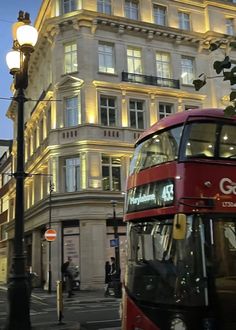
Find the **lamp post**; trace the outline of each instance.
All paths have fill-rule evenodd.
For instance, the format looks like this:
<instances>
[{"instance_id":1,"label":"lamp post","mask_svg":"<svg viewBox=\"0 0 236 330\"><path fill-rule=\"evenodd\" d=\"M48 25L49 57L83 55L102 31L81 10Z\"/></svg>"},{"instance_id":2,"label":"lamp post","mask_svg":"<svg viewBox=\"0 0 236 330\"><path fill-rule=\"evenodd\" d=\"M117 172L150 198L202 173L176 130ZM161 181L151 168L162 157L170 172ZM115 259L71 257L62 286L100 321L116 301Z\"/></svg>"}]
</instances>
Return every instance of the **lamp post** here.
<instances>
[{"instance_id":1,"label":"lamp post","mask_svg":"<svg viewBox=\"0 0 236 330\"><path fill-rule=\"evenodd\" d=\"M27 100L23 91L28 87L28 64L30 56L34 49L37 39L38 34L36 29L30 25L29 13L19 12L18 22L13 25L13 50L8 53L6 57L7 64L14 79L14 86L17 93L12 99L18 103L17 120L17 142L16 171L14 175L16 182L15 224L14 243L14 251L12 263L12 272L9 278L8 293L9 307L9 311L6 330L31 330L29 307L30 295L29 286L26 275L24 249L23 243L24 237L24 180L26 175L24 171L24 104Z\"/></svg>"},{"instance_id":2,"label":"lamp post","mask_svg":"<svg viewBox=\"0 0 236 330\"><path fill-rule=\"evenodd\" d=\"M111 203L113 207L113 226L114 230L115 246L115 250L116 274L116 278L113 284L114 284L114 291L115 297L120 298L121 298L122 294L120 278L121 269L120 266L120 245L118 231L118 219L116 216L116 209L117 201L113 200L111 200Z\"/></svg>"},{"instance_id":3,"label":"lamp post","mask_svg":"<svg viewBox=\"0 0 236 330\"><path fill-rule=\"evenodd\" d=\"M120 272L120 254L119 243L118 226L118 218L116 216L116 209L117 201L113 200L111 200L111 202L113 209L113 221L114 237L116 241L115 248L115 254L116 266L116 270Z\"/></svg>"},{"instance_id":4,"label":"lamp post","mask_svg":"<svg viewBox=\"0 0 236 330\"><path fill-rule=\"evenodd\" d=\"M51 293L52 282L51 265L51 241L48 241L49 245L49 252L48 257L49 255L48 262L48 293ZM51 218L52 213L51 202L52 193L54 190L54 185L50 178L49 187L49 229L51 229Z\"/></svg>"}]
</instances>

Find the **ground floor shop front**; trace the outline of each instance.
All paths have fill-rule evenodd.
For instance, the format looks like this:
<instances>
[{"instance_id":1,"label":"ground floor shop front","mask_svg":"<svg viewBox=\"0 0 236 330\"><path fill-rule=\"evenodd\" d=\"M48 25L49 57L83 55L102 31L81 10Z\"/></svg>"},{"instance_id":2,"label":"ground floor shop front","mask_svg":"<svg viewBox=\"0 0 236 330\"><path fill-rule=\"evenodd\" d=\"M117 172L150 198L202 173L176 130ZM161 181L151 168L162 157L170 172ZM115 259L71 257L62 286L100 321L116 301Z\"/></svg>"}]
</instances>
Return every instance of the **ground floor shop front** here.
<instances>
[{"instance_id":1,"label":"ground floor shop front","mask_svg":"<svg viewBox=\"0 0 236 330\"><path fill-rule=\"evenodd\" d=\"M123 276L124 270L126 247L126 227L121 218L115 219L88 219L84 220L78 219L64 219L60 221L53 220L51 226L56 232L56 239L49 243L45 238L45 233L49 224L39 226L25 233L25 253L27 266L38 275L35 282L35 286L40 286L47 290L49 283L49 270L51 267L51 286L52 290L56 290L56 281L61 280L61 264L71 256L74 264L79 267L81 285L81 289L92 289L103 288L105 273L104 269L106 261L115 256L115 248L113 244L115 236L116 225L118 229L120 258L121 271ZM9 241L9 253L12 253L13 239ZM8 259L10 262L11 256Z\"/></svg>"}]
</instances>

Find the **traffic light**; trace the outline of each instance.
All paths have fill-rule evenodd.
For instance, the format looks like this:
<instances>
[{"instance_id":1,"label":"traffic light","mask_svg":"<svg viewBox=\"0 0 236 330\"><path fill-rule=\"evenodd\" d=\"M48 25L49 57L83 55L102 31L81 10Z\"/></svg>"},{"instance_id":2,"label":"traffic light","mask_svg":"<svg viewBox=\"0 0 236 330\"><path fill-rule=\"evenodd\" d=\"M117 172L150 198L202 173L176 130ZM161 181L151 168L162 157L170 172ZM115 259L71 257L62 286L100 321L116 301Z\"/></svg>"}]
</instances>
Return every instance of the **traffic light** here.
<instances>
[{"instance_id":1,"label":"traffic light","mask_svg":"<svg viewBox=\"0 0 236 330\"><path fill-rule=\"evenodd\" d=\"M199 74L199 78L202 76L203 76L203 81L202 79L197 79L193 80L193 84L196 91L199 91L206 83L206 77L204 73L203 72L200 76Z\"/></svg>"},{"instance_id":2,"label":"traffic light","mask_svg":"<svg viewBox=\"0 0 236 330\"><path fill-rule=\"evenodd\" d=\"M230 56L226 56L224 60L222 61L215 61L213 65L213 67L215 70L218 75L223 69L229 69L231 67L231 63L229 57Z\"/></svg>"}]
</instances>

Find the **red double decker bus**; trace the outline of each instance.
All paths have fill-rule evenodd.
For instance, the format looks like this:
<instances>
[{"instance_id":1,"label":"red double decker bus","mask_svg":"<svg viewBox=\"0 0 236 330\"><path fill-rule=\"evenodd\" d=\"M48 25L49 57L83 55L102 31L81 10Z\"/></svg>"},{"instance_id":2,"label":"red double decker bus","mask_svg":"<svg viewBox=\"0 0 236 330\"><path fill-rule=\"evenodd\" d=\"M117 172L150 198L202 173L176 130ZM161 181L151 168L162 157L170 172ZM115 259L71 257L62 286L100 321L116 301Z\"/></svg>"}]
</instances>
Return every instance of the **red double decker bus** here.
<instances>
[{"instance_id":1,"label":"red double decker bus","mask_svg":"<svg viewBox=\"0 0 236 330\"><path fill-rule=\"evenodd\" d=\"M227 119L221 109L193 109L170 116L159 121L144 133L137 142L131 164L127 187L125 220L128 228L128 245L126 274L124 283L122 330L236 330L236 129L236 117Z\"/></svg>"}]
</instances>

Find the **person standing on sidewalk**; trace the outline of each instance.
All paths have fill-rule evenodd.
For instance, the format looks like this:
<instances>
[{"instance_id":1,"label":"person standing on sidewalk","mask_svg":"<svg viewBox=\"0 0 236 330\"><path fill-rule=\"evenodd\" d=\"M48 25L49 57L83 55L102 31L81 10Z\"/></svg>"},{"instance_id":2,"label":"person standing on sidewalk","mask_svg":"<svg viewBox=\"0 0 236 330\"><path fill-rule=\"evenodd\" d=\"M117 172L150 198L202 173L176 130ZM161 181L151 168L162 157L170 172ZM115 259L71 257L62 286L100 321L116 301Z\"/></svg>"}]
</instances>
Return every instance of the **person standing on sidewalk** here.
<instances>
[{"instance_id":1,"label":"person standing on sidewalk","mask_svg":"<svg viewBox=\"0 0 236 330\"><path fill-rule=\"evenodd\" d=\"M110 276L111 270L111 266L109 261L106 261L105 266L105 291L104 295L105 297L109 295L109 289L111 282L111 274Z\"/></svg>"}]
</instances>

